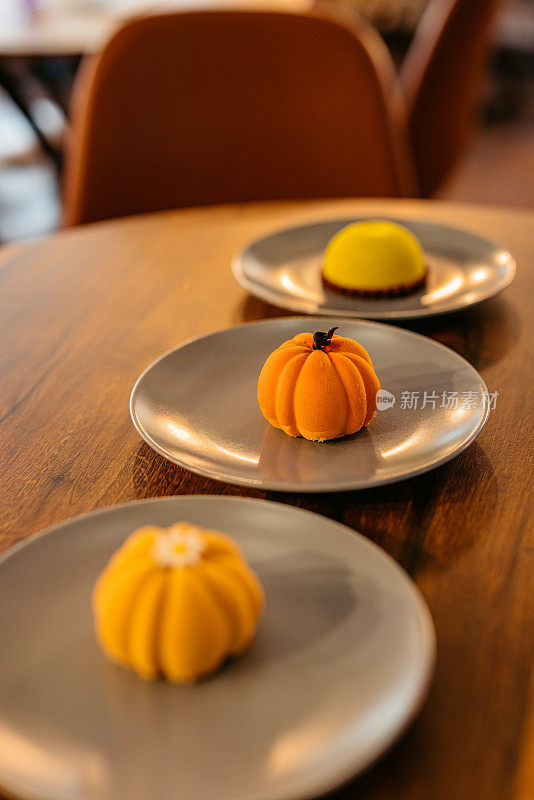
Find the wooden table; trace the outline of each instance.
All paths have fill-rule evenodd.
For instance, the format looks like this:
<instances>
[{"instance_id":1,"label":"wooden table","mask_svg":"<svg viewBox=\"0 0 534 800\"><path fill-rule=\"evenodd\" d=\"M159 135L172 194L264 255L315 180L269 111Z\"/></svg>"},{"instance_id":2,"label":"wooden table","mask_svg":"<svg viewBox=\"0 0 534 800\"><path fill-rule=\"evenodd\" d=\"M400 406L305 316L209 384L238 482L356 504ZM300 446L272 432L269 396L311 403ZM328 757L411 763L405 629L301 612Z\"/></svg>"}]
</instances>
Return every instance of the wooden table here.
<instances>
[{"instance_id":1,"label":"wooden table","mask_svg":"<svg viewBox=\"0 0 534 800\"><path fill-rule=\"evenodd\" d=\"M437 628L438 658L435 679L424 711L398 745L375 767L335 796L355 800L524 800L534 797L534 721L531 672L534 637L533 569L532 424L533 417L532 306L534 283L534 213L411 201L386 202L343 201L323 203L265 204L172 212L94 225L65 232L43 241L0 251L0 487L1 509L0 545L2 549L44 527L81 512L134 499L173 494L218 493L268 497L323 513L362 532L393 555L413 576L427 600ZM248 491L196 476L165 461L140 440L129 419L128 402L131 387L142 369L162 352L188 338L246 321L285 313L247 295L233 280L229 266L232 253L249 239L282 225L355 213L420 216L464 227L503 242L518 258L518 279L503 295L468 311L408 326L450 346L481 371L490 391L499 390L498 403L479 439L458 458L432 472L397 485L351 493L305 496Z\"/></svg>"}]
</instances>

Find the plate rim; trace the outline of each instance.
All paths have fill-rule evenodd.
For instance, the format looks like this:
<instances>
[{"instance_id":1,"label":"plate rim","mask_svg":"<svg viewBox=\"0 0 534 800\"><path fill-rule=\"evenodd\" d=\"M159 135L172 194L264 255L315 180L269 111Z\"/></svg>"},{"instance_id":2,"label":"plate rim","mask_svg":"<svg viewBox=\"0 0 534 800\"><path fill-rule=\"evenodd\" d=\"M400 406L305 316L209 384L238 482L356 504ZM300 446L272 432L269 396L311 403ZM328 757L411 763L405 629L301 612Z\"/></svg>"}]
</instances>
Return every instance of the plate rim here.
<instances>
[{"instance_id":1,"label":"plate rim","mask_svg":"<svg viewBox=\"0 0 534 800\"><path fill-rule=\"evenodd\" d=\"M421 631L420 650L420 681L412 697L407 702L410 710L404 710L380 745L376 745L361 758L350 757L353 752L344 750L341 756L316 770L317 777L310 786L309 773L303 778L298 778L281 785L277 791L268 790L232 797L232 800L309 800L311 791L313 797L320 797L343 786L357 777L385 754L410 726L420 712L427 698L433 679L437 655L437 636L431 612L420 588L400 563L382 547L356 529L320 513L279 501L222 494L180 494L140 499L94 509L50 525L7 548L0 556L0 572L10 559L39 540L90 518L103 517L110 513L119 513L124 509L142 505L166 504L178 500L192 500L196 503L219 503L275 506L297 516L313 515L321 520L323 524L336 528L338 534L353 542L355 537L359 544L370 551L397 575L412 600ZM13 797L20 797L9 784L4 787L0 773L0 789ZM45 800L45 795L31 794L40 800Z\"/></svg>"},{"instance_id":2,"label":"plate rim","mask_svg":"<svg viewBox=\"0 0 534 800\"><path fill-rule=\"evenodd\" d=\"M488 291L470 302L465 302L459 306L446 305L437 309L431 306L417 309L366 311L362 309L335 309L319 306L309 311L309 303L288 296L287 302L280 306L280 296L264 287L259 287L246 276L243 265L245 256L253 247L267 238L301 228L314 227L323 223L343 222L345 225L348 217L329 217L285 227L280 227L255 238L233 253L231 260L231 271L238 284L250 294L278 308L282 308L311 316L331 316L338 315L348 319L391 320L403 320L418 319L463 311L496 296L509 287L516 277L517 265L515 257L508 248L496 241L465 228L418 217L395 217L390 215L356 216L350 218L355 222L382 219L400 224L411 223L433 225L440 228L452 230L472 237L507 254L506 274L494 289Z\"/></svg>"},{"instance_id":3,"label":"plate rim","mask_svg":"<svg viewBox=\"0 0 534 800\"><path fill-rule=\"evenodd\" d=\"M311 322L315 317L309 316L288 316L251 321L222 328L203 335L192 337L169 349L154 360L143 370L135 382L131 391L129 403L130 416L134 426L144 442L165 459L188 471L223 483L261 490L301 494L354 491L392 484L418 476L438 467L460 455L479 435L486 423L489 415L489 404L487 400L487 387L481 375L467 360L450 348L428 336L381 322L360 318L352 318L347 321L352 323L396 330L401 334L424 340L444 350L462 361L481 383L483 388L484 406L482 415L476 428L471 434L457 449L443 457L437 458L418 469L405 471L397 476L359 482L349 481L333 486L327 482L305 487L286 482L276 482L243 478L238 476L193 466L171 455L153 439L144 428L136 413L135 404L139 387L146 374L171 354L197 341L222 334L231 330L254 326L275 326L282 322L302 319L305 323ZM325 317L320 317L320 325L324 324ZM335 321L333 316L330 321Z\"/></svg>"}]
</instances>

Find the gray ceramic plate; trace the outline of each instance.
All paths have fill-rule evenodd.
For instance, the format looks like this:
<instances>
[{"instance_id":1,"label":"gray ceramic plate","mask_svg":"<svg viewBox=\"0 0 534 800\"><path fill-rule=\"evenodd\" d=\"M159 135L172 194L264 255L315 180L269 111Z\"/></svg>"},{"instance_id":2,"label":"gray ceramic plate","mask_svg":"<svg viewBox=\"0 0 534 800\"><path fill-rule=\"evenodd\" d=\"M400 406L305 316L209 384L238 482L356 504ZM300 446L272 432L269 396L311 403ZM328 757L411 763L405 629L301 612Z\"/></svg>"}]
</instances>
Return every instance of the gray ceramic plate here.
<instances>
[{"instance_id":1,"label":"gray ceramic plate","mask_svg":"<svg viewBox=\"0 0 534 800\"><path fill-rule=\"evenodd\" d=\"M416 587L392 559L362 536L321 516L279 504L233 498L195 496L169 498L118 506L69 521L14 549L0 564L0 785L6 792L32 800L308 800L355 775L388 747L419 709L428 687L434 659L434 632L429 612ZM107 661L100 653L91 630L90 595L94 581L112 553L133 529L148 522L166 526L181 519L226 531L239 542L266 588L266 610L251 650L214 677L192 688L147 683Z\"/></svg>"},{"instance_id":2,"label":"gray ceramic plate","mask_svg":"<svg viewBox=\"0 0 534 800\"><path fill-rule=\"evenodd\" d=\"M378 412L370 425L351 437L320 443L290 437L273 427L262 417L256 398L257 378L269 352L301 331L325 330L341 321L336 319L294 317L250 324L228 329L190 342L162 356L141 375L131 394L131 413L134 424L147 443L166 458L190 470L226 482L280 491L310 492L348 490L389 483L424 472L454 457L472 442L486 421L488 406L485 384L475 370L456 353L428 338L393 326L359 320L342 320L339 332L360 342L369 351L382 387L397 398L392 408ZM417 408L404 408L406 398L416 394Z\"/></svg>"},{"instance_id":3,"label":"gray ceramic plate","mask_svg":"<svg viewBox=\"0 0 534 800\"><path fill-rule=\"evenodd\" d=\"M302 313L378 319L406 319L433 315L458 310L477 303L498 293L511 283L515 275L515 261L511 254L501 246L469 232L432 222L382 217L402 224L412 231L422 244L429 267L429 277L425 289L400 298L374 300L348 297L323 289L320 277L322 255L329 240L339 229L350 223L372 217L351 217L324 221L277 231L254 241L233 258L233 272L240 285L251 293L270 303Z\"/></svg>"}]
</instances>

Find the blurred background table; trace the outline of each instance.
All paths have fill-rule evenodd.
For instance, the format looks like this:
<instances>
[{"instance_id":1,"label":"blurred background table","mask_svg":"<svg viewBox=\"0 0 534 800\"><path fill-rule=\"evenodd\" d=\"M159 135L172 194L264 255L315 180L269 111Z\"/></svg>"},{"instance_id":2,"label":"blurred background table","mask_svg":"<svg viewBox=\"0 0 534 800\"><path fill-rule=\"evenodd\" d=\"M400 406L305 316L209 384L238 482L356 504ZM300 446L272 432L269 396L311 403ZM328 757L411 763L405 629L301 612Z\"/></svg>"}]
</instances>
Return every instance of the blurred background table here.
<instances>
[{"instance_id":1,"label":"blurred background table","mask_svg":"<svg viewBox=\"0 0 534 800\"><path fill-rule=\"evenodd\" d=\"M135 14L218 7L274 7L282 9L305 10L312 5L313 0L3 0L0 9L0 56L30 57L34 56L49 57L76 56L92 53L101 48L114 30Z\"/></svg>"},{"instance_id":2,"label":"blurred background table","mask_svg":"<svg viewBox=\"0 0 534 800\"><path fill-rule=\"evenodd\" d=\"M530 800L534 795L534 712L531 669L534 647L532 445L532 299L534 287L534 213L417 201L349 201L242 205L168 212L76 228L36 243L5 248L0 255L0 431L2 459L0 463L0 550L44 527L88 510L132 500L171 494L214 493L267 497L315 511L354 527L384 548L404 566L423 592L435 620L438 648L437 673L426 705L412 728L385 758L362 777L334 795L341 800ZM503 242L518 258L517 281L501 296L464 312L411 324L412 329L443 342L466 358L482 375L490 392L499 391L497 405L479 439L455 460L427 474L398 484L359 492L309 496L250 491L202 478L165 461L140 440L128 416L129 393L137 376L157 355L189 338L243 322L285 314L248 295L235 283L230 270L230 256L250 239L273 229L304 221L351 214L392 215L439 220Z\"/></svg>"}]
</instances>

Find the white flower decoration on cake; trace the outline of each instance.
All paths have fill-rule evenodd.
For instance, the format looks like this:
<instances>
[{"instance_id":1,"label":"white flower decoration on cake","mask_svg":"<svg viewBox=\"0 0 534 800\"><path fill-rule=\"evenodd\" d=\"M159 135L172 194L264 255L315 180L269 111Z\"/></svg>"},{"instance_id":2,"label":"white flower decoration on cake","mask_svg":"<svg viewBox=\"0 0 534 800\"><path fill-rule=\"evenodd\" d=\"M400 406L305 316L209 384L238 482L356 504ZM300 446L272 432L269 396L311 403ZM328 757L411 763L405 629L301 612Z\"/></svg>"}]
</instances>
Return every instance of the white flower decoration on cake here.
<instances>
[{"instance_id":1,"label":"white flower decoration on cake","mask_svg":"<svg viewBox=\"0 0 534 800\"><path fill-rule=\"evenodd\" d=\"M196 566L201 560L205 548L205 544L198 528L186 522L180 522L157 534L152 552L153 559L161 566L178 568L188 566Z\"/></svg>"}]
</instances>

